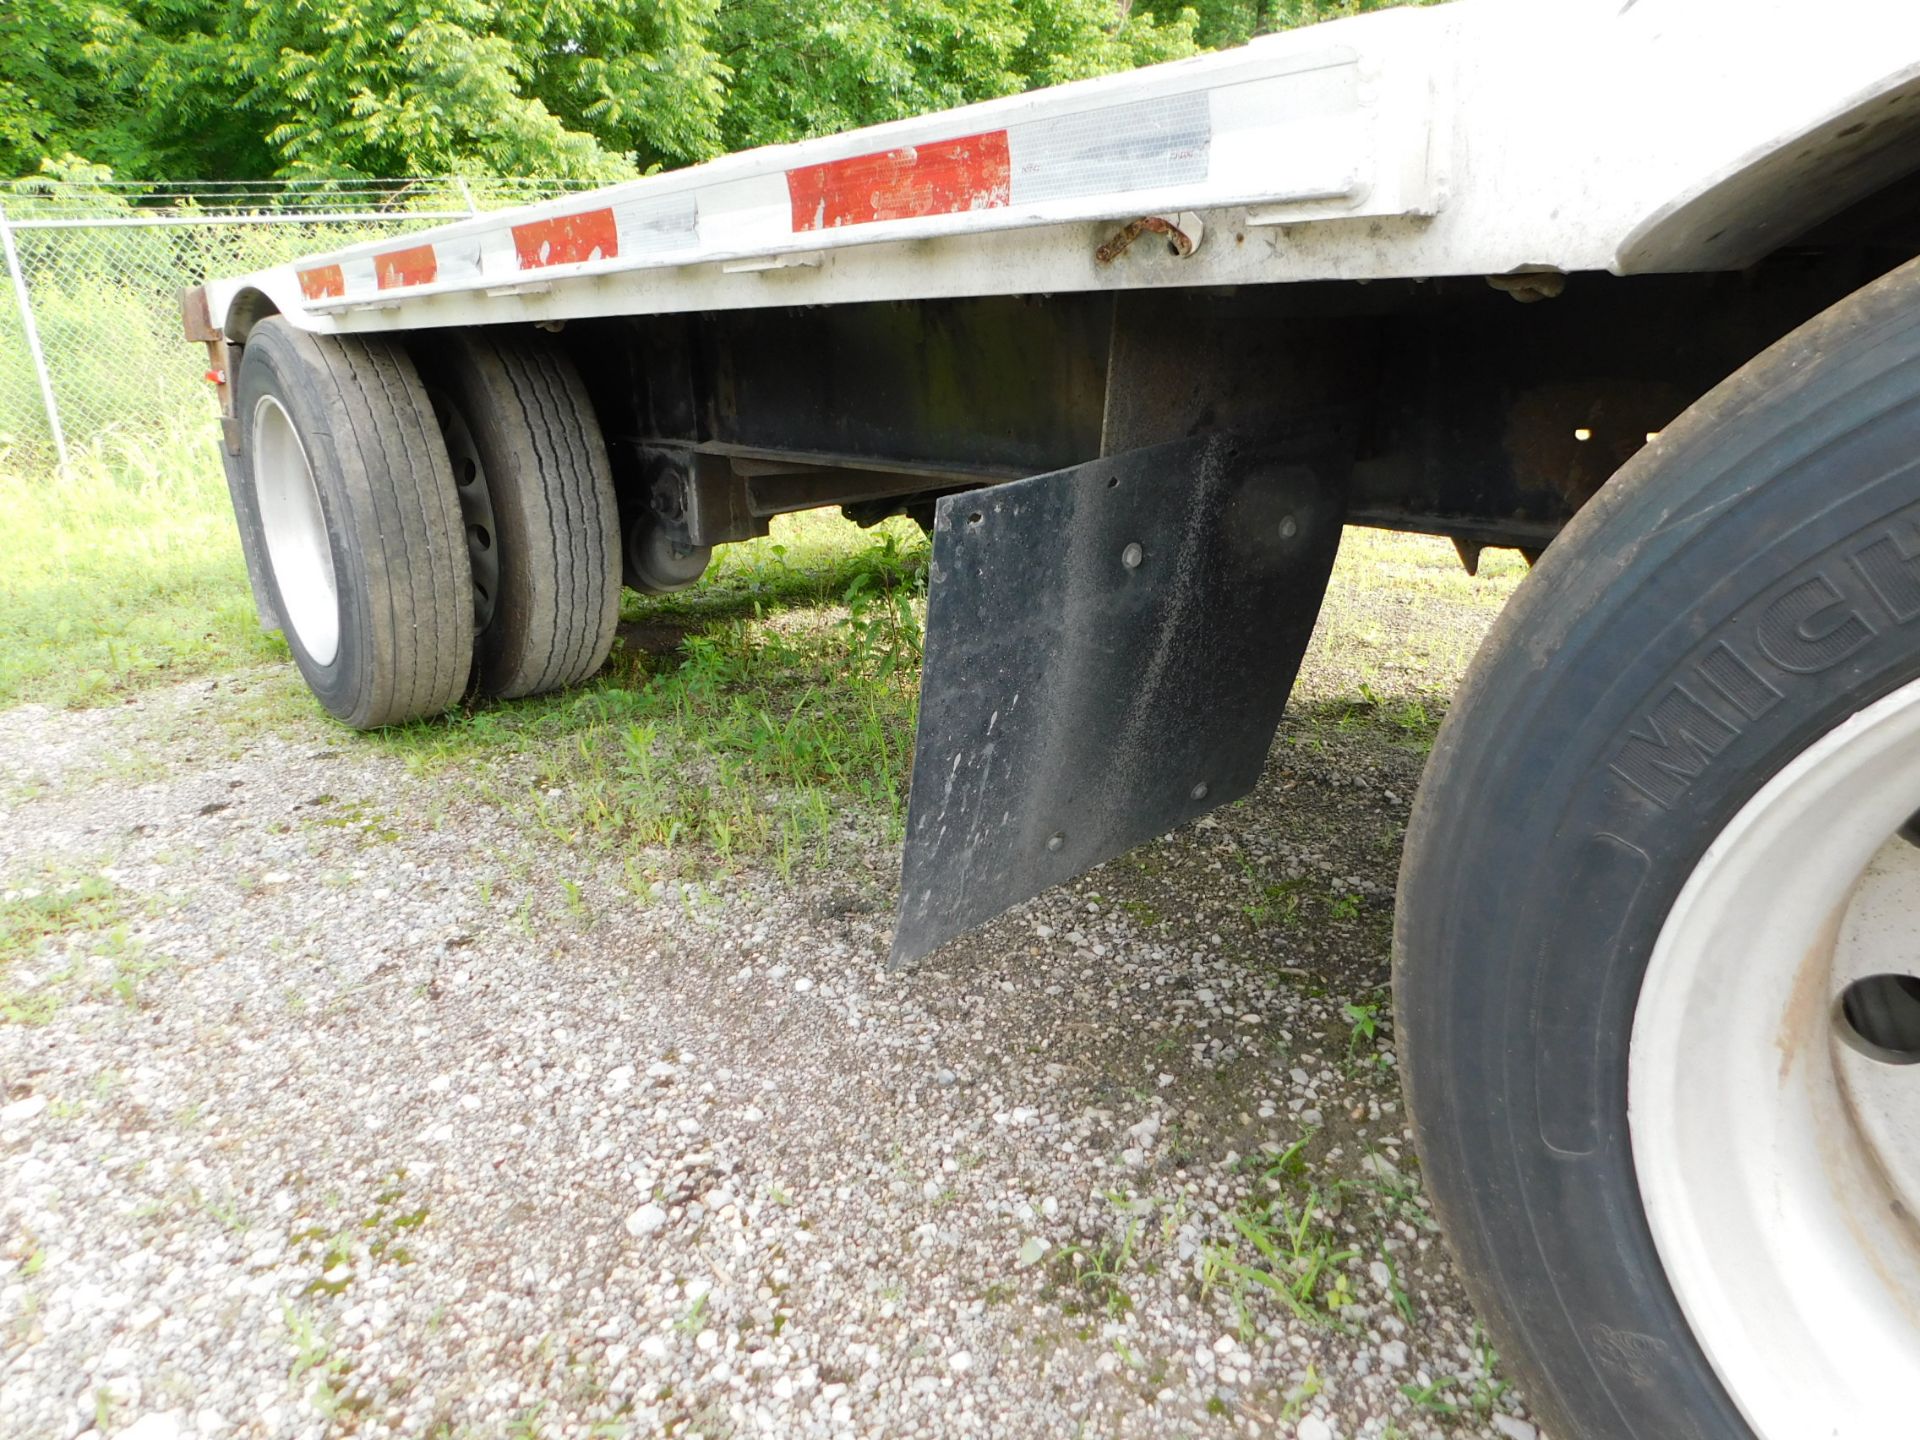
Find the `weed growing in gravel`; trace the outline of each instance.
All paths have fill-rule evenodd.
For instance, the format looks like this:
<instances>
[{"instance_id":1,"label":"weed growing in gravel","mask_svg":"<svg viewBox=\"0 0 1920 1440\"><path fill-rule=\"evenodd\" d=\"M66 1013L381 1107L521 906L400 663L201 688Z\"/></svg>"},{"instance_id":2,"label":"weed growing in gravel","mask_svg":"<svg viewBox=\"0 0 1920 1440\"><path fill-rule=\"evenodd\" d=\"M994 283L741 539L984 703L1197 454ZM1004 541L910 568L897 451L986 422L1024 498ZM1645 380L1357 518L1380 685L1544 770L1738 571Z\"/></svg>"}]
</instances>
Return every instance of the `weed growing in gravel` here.
<instances>
[{"instance_id":1,"label":"weed growing in gravel","mask_svg":"<svg viewBox=\"0 0 1920 1440\"><path fill-rule=\"evenodd\" d=\"M400 838L400 833L385 813L375 808L368 801L339 801L330 795L321 795L305 802L305 808L318 812L301 822L302 828L315 830L343 832L360 845L392 844Z\"/></svg>"},{"instance_id":2,"label":"weed growing in gravel","mask_svg":"<svg viewBox=\"0 0 1920 1440\"><path fill-rule=\"evenodd\" d=\"M1136 1218L1126 1223L1121 1235L1092 1245L1068 1244L1060 1248L1054 1262L1054 1280L1076 1298L1063 1305L1063 1312L1070 1314L1096 1310L1116 1319L1134 1306L1124 1284L1126 1274L1134 1265L1136 1248L1141 1236L1141 1222Z\"/></svg>"},{"instance_id":3,"label":"weed growing in gravel","mask_svg":"<svg viewBox=\"0 0 1920 1440\"><path fill-rule=\"evenodd\" d=\"M282 1317L295 1352L287 1380L321 1416L331 1422L339 1415L357 1408L348 1397L348 1379L352 1366L351 1360L336 1349L333 1339L322 1332L313 1320L283 1300Z\"/></svg>"},{"instance_id":4,"label":"weed growing in gravel","mask_svg":"<svg viewBox=\"0 0 1920 1440\"><path fill-rule=\"evenodd\" d=\"M0 1023L13 1024L32 1027L49 1023L59 1011L61 1000L54 988L50 985L31 992L0 991ZM70 978L71 971L55 980Z\"/></svg>"},{"instance_id":5,"label":"weed growing in gravel","mask_svg":"<svg viewBox=\"0 0 1920 1440\"><path fill-rule=\"evenodd\" d=\"M96 871L48 861L30 875L0 889L0 968L33 952L47 937L71 931L104 928L122 919L122 904L111 882Z\"/></svg>"},{"instance_id":6,"label":"weed growing in gravel","mask_svg":"<svg viewBox=\"0 0 1920 1440\"><path fill-rule=\"evenodd\" d=\"M1251 1340L1257 1331L1249 1303L1254 1286L1278 1300L1296 1319L1319 1328L1338 1323L1339 1312L1353 1301L1341 1266L1358 1252L1340 1246L1337 1233L1325 1215L1318 1189L1310 1186L1297 1210L1282 1197L1256 1201L1231 1217L1232 1225L1253 1252L1249 1257L1235 1241L1217 1242L1204 1251L1201 1282L1203 1295L1224 1282L1232 1298L1242 1339Z\"/></svg>"},{"instance_id":7,"label":"weed growing in gravel","mask_svg":"<svg viewBox=\"0 0 1920 1440\"><path fill-rule=\"evenodd\" d=\"M1361 681L1357 694L1338 708L1332 720L1337 729L1346 730L1369 726L1422 751L1430 748L1438 730L1436 713L1444 702L1437 697L1412 697L1396 700L1387 699L1368 681Z\"/></svg>"},{"instance_id":8,"label":"weed growing in gravel","mask_svg":"<svg viewBox=\"0 0 1920 1440\"><path fill-rule=\"evenodd\" d=\"M1219 1290L1227 1296L1239 1334L1247 1341L1271 1327L1266 1306L1278 1306L1285 1317L1321 1328L1347 1330L1346 1311L1359 1300L1354 1288L1362 1257L1378 1243L1375 1277L1398 1314L1411 1326L1417 1312L1393 1257L1392 1226L1409 1225L1431 1233L1435 1227L1414 1178L1371 1150L1361 1158L1358 1176L1318 1174L1308 1155L1319 1136L1310 1131L1278 1154L1246 1157L1238 1168L1256 1176L1254 1195L1227 1217L1234 1233L1202 1247L1197 1273L1202 1297Z\"/></svg>"},{"instance_id":9,"label":"weed growing in gravel","mask_svg":"<svg viewBox=\"0 0 1920 1440\"><path fill-rule=\"evenodd\" d=\"M321 1224L310 1224L288 1236L291 1248L302 1262L316 1266L316 1277L300 1292L304 1295L339 1295L371 1269L386 1265L407 1266L415 1260L405 1242L429 1218L426 1206L407 1208L406 1170L397 1168L374 1196L374 1210L357 1224L332 1229Z\"/></svg>"},{"instance_id":10,"label":"weed growing in gravel","mask_svg":"<svg viewBox=\"0 0 1920 1440\"><path fill-rule=\"evenodd\" d=\"M674 1328L681 1333L690 1335L697 1334L703 1327L708 1304L708 1296L704 1292L693 1300L686 1312L674 1322Z\"/></svg>"},{"instance_id":11,"label":"weed growing in gravel","mask_svg":"<svg viewBox=\"0 0 1920 1440\"><path fill-rule=\"evenodd\" d=\"M144 981L164 968L167 963L164 959L142 956L136 948L125 947L111 957L111 974L100 983L104 991L129 1008L136 1008L140 1005L139 988Z\"/></svg>"},{"instance_id":12,"label":"weed growing in gravel","mask_svg":"<svg viewBox=\"0 0 1920 1440\"><path fill-rule=\"evenodd\" d=\"M1428 1413L1451 1416L1468 1413L1484 1417L1498 1410L1512 1387L1497 1374L1499 1355L1477 1322L1474 1334L1474 1358L1471 1367L1465 1373L1448 1373L1435 1378L1402 1384L1401 1393L1419 1409Z\"/></svg>"},{"instance_id":13,"label":"weed growing in gravel","mask_svg":"<svg viewBox=\"0 0 1920 1440\"><path fill-rule=\"evenodd\" d=\"M1323 1391L1323 1382L1315 1365L1309 1364L1304 1377L1300 1383L1289 1391L1279 1418L1282 1423L1291 1423L1300 1419L1309 1403Z\"/></svg>"},{"instance_id":14,"label":"weed growing in gravel","mask_svg":"<svg viewBox=\"0 0 1920 1440\"><path fill-rule=\"evenodd\" d=\"M547 1402L542 1401L521 1412L508 1422L505 1433L509 1440L538 1440L542 1433L539 1422L541 1414L547 1409Z\"/></svg>"},{"instance_id":15,"label":"weed growing in gravel","mask_svg":"<svg viewBox=\"0 0 1920 1440\"><path fill-rule=\"evenodd\" d=\"M1273 925L1291 926L1300 920L1308 882L1305 876L1292 876L1270 883L1248 855L1236 848L1233 852L1233 858L1254 891L1255 898L1241 907L1251 927L1257 931Z\"/></svg>"},{"instance_id":16,"label":"weed growing in gravel","mask_svg":"<svg viewBox=\"0 0 1920 1440\"><path fill-rule=\"evenodd\" d=\"M1346 1067L1349 1074L1361 1067L1389 1068L1392 1062L1390 1054L1383 1048L1382 1027L1388 1021L1379 1002L1346 1001L1341 1008L1342 1015L1349 1023L1346 1053Z\"/></svg>"},{"instance_id":17,"label":"weed growing in gravel","mask_svg":"<svg viewBox=\"0 0 1920 1440\"><path fill-rule=\"evenodd\" d=\"M102 950L113 959L113 976L100 987L131 1005L138 982L158 965L139 962L119 925L125 913L122 898L110 881L97 871L60 862L46 862L26 876L0 889L0 982L11 965L37 952L52 937L79 932L102 932ZM69 984L82 974L81 964L72 961L53 973L39 976L30 988L0 984L0 1023L34 1026L50 1023L64 1002Z\"/></svg>"}]
</instances>

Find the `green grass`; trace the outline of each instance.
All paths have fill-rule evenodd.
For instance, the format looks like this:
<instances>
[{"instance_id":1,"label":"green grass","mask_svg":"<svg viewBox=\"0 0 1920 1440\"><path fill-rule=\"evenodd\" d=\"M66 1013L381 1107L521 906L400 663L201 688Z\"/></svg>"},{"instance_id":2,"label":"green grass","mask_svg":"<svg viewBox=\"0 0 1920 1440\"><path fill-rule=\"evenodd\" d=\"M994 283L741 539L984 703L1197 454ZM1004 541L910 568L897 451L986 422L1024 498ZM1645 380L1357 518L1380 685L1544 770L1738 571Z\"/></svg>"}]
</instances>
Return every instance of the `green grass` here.
<instances>
[{"instance_id":1,"label":"green grass","mask_svg":"<svg viewBox=\"0 0 1920 1440\"><path fill-rule=\"evenodd\" d=\"M122 894L96 870L47 859L0 880L0 1025L41 1025L50 1021L62 1006L69 982L81 978L82 966L71 963L24 989L15 989L12 965L38 952L52 937L81 932L93 933L111 967L111 977L100 980L100 989L130 1006L136 1004L139 985L158 965L141 961L120 926L126 915Z\"/></svg>"},{"instance_id":2,"label":"green grass","mask_svg":"<svg viewBox=\"0 0 1920 1440\"><path fill-rule=\"evenodd\" d=\"M151 439L108 437L77 453L64 476L29 472L0 455L0 708L31 701L67 708L111 702L148 684L219 672L287 653L279 640L261 635L256 624L209 413L198 425L182 424Z\"/></svg>"},{"instance_id":3,"label":"green grass","mask_svg":"<svg viewBox=\"0 0 1920 1440\"><path fill-rule=\"evenodd\" d=\"M96 872L48 863L9 883L0 884L0 976L12 962L33 952L47 937L75 930L106 928L122 919L122 903L111 882Z\"/></svg>"},{"instance_id":4,"label":"green grass","mask_svg":"<svg viewBox=\"0 0 1920 1440\"><path fill-rule=\"evenodd\" d=\"M895 840L903 824L917 697L927 542L904 520L867 533L830 514L779 520L771 537L726 549L701 587L672 597L625 597L621 637L600 676L571 692L514 702L478 704L450 715L389 730L369 739L421 770L467 767L485 796L569 847L624 856L631 889L644 896L663 878L754 857L769 857L781 874L832 860L836 838L854 832Z\"/></svg>"}]
</instances>

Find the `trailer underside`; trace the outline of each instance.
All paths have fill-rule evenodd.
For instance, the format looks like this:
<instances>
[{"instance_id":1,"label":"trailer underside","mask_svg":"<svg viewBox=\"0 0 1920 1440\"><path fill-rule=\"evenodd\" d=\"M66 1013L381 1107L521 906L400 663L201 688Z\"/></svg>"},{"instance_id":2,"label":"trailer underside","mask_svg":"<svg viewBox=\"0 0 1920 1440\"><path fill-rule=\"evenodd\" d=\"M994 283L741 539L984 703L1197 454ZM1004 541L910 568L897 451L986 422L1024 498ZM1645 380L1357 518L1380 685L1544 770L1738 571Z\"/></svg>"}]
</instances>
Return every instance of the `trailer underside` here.
<instances>
[{"instance_id":1,"label":"trailer underside","mask_svg":"<svg viewBox=\"0 0 1920 1440\"><path fill-rule=\"evenodd\" d=\"M1860 244L1787 253L1744 273L1620 278L1598 274L1540 276L1524 293L1466 279L898 302L567 322L560 337L595 394L629 524L645 513L693 546L763 535L773 514L837 504L862 523L927 509L941 495L1213 432L1277 435L1304 425L1337 425L1349 433L1354 461L1349 522L1450 535L1467 548L1496 544L1536 552L1649 437L1746 358L1894 263L1898 247Z\"/></svg>"}]
</instances>

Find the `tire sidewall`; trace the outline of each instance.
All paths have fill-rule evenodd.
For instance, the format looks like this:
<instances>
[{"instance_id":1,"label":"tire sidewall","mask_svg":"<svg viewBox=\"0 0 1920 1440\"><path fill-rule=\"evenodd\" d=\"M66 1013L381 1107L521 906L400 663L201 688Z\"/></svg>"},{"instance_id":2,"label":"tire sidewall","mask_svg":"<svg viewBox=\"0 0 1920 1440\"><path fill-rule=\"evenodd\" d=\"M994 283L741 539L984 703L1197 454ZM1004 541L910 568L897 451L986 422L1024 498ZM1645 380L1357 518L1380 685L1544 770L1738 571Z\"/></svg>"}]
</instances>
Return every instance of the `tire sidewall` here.
<instances>
[{"instance_id":1,"label":"tire sidewall","mask_svg":"<svg viewBox=\"0 0 1920 1440\"><path fill-rule=\"evenodd\" d=\"M265 548L267 535L261 518L255 463L255 415L261 398L271 396L285 409L301 442L318 496L334 570L339 607L339 640L333 661L322 664L307 650L290 619L268 547L261 557L266 586L276 614L282 618L282 634L306 683L329 713L351 723L367 687L371 628L363 548L358 544L356 518L346 490L336 439L342 417L332 414L324 401L325 387L314 383L314 368L324 363L302 344L303 337L280 320L268 319L256 326L245 346L234 398L242 435L243 502Z\"/></svg>"},{"instance_id":2,"label":"tire sidewall","mask_svg":"<svg viewBox=\"0 0 1920 1440\"><path fill-rule=\"evenodd\" d=\"M1920 674L1920 606L1887 582L1887 546L1920 555L1920 403L1920 361L1910 268L1785 341L1668 429L1560 539L1502 617L1440 739L1407 842L1395 975L1410 1094L1434 1195L1481 1309L1494 1317L1538 1404L1571 1436L1744 1440L1752 1433L1712 1373L1667 1284L1638 1193L1626 1113L1629 1044L1642 977L1675 898L1715 837L1766 782L1836 724ZM1669 770L1652 763L1658 714L1685 714L1704 751Z\"/></svg>"},{"instance_id":3,"label":"tire sidewall","mask_svg":"<svg viewBox=\"0 0 1920 1440\"><path fill-rule=\"evenodd\" d=\"M465 422L479 456L494 523L493 541L500 576L488 626L476 634L473 688L485 693L491 682L508 668L508 658L523 654L533 613L528 598L536 585L530 563L536 541L522 471L536 468L527 451L527 417L502 407L501 397L513 391L492 345L458 331L419 348L417 359L429 389L441 391Z\"/></svg>"}]
</instances>

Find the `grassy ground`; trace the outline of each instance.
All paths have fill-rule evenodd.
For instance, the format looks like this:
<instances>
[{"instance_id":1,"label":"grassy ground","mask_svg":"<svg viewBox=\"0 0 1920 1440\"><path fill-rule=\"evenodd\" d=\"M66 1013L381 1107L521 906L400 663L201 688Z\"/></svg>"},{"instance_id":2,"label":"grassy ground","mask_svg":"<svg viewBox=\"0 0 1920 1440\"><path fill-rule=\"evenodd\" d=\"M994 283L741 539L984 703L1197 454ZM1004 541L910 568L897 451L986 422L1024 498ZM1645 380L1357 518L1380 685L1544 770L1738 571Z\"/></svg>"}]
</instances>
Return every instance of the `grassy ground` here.
<instances>
[{"instance_id":1,"label":"grassy ground","mask_svg":"<svg viewBox=\"0 0 1920 1440\"><path fill-rule=\"evenodd\" d=\"M824 513L781 519L768 539L724 549L701 587L673 598L627 595L615 654L596 681L563 695L472 707L373 738L425 770L472 759L503 801L567 843L686 852L701 864L767 855L781 868L827 858L834 829L848 825L895 840L903 820L917 689L927 549L919 530L900 519L868 532ZM0 472L0 502L11 521L0 533L0 708L26 702L77 708L115 702L154 684L269 666L233 705L233 724L328 728L302 687L280 640L257 631L211 427L193 426L147 441L106 439L85 451L62 480ZM1425 745L1478 637L1477 615L1497 609L1525 569L1517 556L1492 551L1478 580L1465 576L1447 543L1429 538L1350 530L1293 707L1295 738L1324 726L1377 729L1395 741ZM1431 598L1469 620L1456 629L1402 622Z\"/></svg>"},{"instance_id":2,"label":"grassy ground","mask_svg":"<svg viewBox=\"0 0 1920 1440\"><path fill-rule=\"evenodd\" d=\"M138 440L110 436L79 452L65 476L20 473L0 457L0 652L0 708L32 700L61 707L106 703L146 685L220 671L287 653L283 644L257 631L211 424Z\"/></svg>"}]
</instances>

